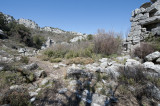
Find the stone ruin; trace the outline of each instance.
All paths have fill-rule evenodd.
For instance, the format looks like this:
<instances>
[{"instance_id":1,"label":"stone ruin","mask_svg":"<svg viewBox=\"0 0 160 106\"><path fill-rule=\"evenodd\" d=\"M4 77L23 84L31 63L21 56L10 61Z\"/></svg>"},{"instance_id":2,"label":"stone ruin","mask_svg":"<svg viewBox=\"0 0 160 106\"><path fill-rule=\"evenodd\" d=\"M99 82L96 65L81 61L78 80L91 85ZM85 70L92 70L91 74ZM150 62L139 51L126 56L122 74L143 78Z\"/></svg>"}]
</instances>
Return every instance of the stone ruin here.
<instances>
[{"instance_id":1,"label":"stone ruin","mask_svg":"<svg viewBox=\"0 0 160 106\"><path fill-rule=\"evenodd\" d=\"M130 51L134 49L135 47L139 45L141 41L142 41L151 34L152 35L156 36L160 36L160 0L151 0L150 2L144 3L144 4L139 7L141 8L136 9L133 11L132 12L132 16L130 20L131 22L131 29L129 34L127 38L125 43L126 49L126 50Z\"/></svg>"},{"instance_id":2,"label":"stone ruin","mask_svg":"<svg viewBox=\"0 0 160 106\"><path fill-rule=\"evenodd\" d=\"M41 49L45 49L51 46L56 43L52 38L51 40L48 36L47 42L46 40L45 44L42 45Z\"/></svg>"}]
</instances>

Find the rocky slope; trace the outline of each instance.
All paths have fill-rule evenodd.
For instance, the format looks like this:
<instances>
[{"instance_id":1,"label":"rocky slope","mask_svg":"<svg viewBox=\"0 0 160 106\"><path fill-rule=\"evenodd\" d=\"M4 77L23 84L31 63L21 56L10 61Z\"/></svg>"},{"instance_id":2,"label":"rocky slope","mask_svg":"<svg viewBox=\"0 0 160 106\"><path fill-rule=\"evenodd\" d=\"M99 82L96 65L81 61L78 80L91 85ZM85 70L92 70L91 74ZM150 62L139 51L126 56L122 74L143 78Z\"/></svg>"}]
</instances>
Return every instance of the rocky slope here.
<instances>
[{"instance_id":1,"label":"rocky slope","mask_svg":"<svg viewBox=\"0 0 160 106\"><path fill-rule=\"evenodd\" d=\"M147 55L144 59L137 57L133 57L128 54L120 53L122 54L116 56L112 54L108 56L102 53L91 54L95 50L89 48L89 42L93 47L93 40L86 40L86 42L78 41L88 37L87 35L83 35L80 33L77 35L81 35L72 38L68 38L69 36L64 35L70 33L78 34L73 32L68 32L55 28L47 27L41 28L33 21L24 19L20 19L18 24L14 30L20 33L12 33L8 39L3 37L0 40L0 105L5 106L15 106L19 105L24 106L90 106L138 106L160 106L160 52L156 51ZM13 39L17 34L22 35L41 34L47 37L46 43L42 46L49 48L46 50L38 50L32 47L29 47L23 44L23 42L17 42ZM138 17L140 13L149 14L146 11L153 8L153 9L158 8L159 0L152 0L152 3L142 4L141 9L133 11L133 20L136 24L131 26L133 31L146 30L136 22L141 22ZM67 37L71 44L64 42L58 43L54 41L56 39L50 39L48 31L51 32L51 36L59 35L61 37ZM8 23L15 21L14 18L8 15L6 15ZM32 28L32 33L27 32L29 30L19 24L23 24L27 27ZM7 34L4 30L0 30L0 36ZM150 20L150 18L143 18L142 21ZM129 42L134 44L133 39L128 41ZM139 34L131 36L134 38L136 36L140 36ZM52 47L50 45L57 43ZM116 42L111 42L111 45L115 43ZM102 42L106 42L103 38ZM141 28L136 30L135 29L141 27ZM52 34L56 32L56 35ZM78 46L76 46L76 40ZM53 48L56 46L57 44L57 48ZM108 50L115 49L112 48ZM146 8L145 10L142 8ZM24 28L23 30L20 28Z\"/></svg>"}]
</instances>

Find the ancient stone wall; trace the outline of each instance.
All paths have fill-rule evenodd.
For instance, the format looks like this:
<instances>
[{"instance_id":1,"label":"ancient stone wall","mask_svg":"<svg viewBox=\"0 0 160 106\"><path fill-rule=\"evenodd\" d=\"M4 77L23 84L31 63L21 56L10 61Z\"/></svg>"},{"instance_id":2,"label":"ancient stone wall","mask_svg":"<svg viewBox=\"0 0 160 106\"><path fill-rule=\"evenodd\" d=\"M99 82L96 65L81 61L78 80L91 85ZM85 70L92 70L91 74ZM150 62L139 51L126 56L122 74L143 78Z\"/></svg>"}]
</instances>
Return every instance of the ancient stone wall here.
<instances>
[{"instance_id":1,"label":"ancient stone wall","mask_svg":"<svg viewBox=\"0 0 160 106\"><path fill-rule=\"evenodd\" d=\"M133 11L132 12L132 16L130 20L131 22L131 29L126 41L126 44L129 50L134 49L134 47L140 43L140 41L142 41L151 34L156 36L160 36L160 0L151 0L150 2L144 3L144 4L139 7L141 8L136 9Z\"/></svg>"}]
</instances>

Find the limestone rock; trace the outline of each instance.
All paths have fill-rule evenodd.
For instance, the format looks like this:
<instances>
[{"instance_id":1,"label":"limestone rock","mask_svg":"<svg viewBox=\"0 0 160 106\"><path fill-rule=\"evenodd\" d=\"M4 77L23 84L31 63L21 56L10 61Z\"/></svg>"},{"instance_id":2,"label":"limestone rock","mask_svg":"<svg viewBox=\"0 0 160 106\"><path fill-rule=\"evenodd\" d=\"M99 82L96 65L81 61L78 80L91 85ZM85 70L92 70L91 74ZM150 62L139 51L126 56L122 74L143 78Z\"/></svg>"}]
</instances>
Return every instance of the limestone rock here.
<instances>
[{"instance_id":1,"label":"limestone rock","mask_svg":"<svg viewBox=\"0 0 160 106\"><path fill-rule=\"evenodd\" d=\"M36 92L29 92L29 94L31 97L36 96L39 94Z\"/></svg>"},{"instance_id":2,"label":"limestone rock","mask_svg":"<svg viewBox=\"0 0 160 106\"><path fill-rule=\"evenodd\" d=\"M20 24L22 24L26 27L36 29L40 29L40 26L39 28L38 24L31 20L27 19L26 19L20 18L22 19L19 19L16 21Z\"/></svg>"},{"instance_id":3,"label":"limestone rock","mask_svg":"<svg viewBox=\"0 0 160 106\"><path fill-rule=\"evenodd\" d=\"M133 66L131 67L137 66L141 64L139 61L132 59L127 59L125 65L126 66Z\"/></svg>"},{"instance_id":4,"label":"limestone rock","mask_svg":"<svg viewBox=\"0 0 160 106\"><path fill-rule=\"evenodd\" d=\"M92 99L92 101L91 106L105 106L106 102L105 104L106 101L107 96L106 98L106 96L97 94L93 94Z\"/></svg>"},{"instance_id":5,"label":"limestone rock","mask_svg":"<svg viewBox=\"0 0 160 106\"><path fill-rule=\"evenodd\" d=\"M43 78L47 77L47 73L43 70L39 70L34 73L37 78Z\"/></svg>"},{"instance_id":6,"label":"limestone rock","mask_svg":"<svg viewBox=\"0 0 160 106\"><path fill-rule=\"evenodd\" d=\"M67 88L63 88L61 89L60 89L58 93L61 94L63 94L69 90Z\"/></svg>"},{"instance_id":7,"label":"limestone rock","mask_svg":"<svg viewBox=\"0 0 160 106\"><path fill-rule=\"evenodd\" d=\"M99 59L99 60L101 63L109 61L108 60L108 58L101 58L103 59Z\"/></svg>"},{"instance_id":8,"label":"limestone rock","mask_svg":"<svg viewBox=\"0 0 160 106\"><path fill-rule=\"evenodd\" d=\"M30 101L31 103L35 101L37 99L34 97L30 99Z\"/></svg>"},{"instance_id":9,"label":"limestone rock","mask_svg":"<svg viewBox=\"0 0 160 106\"><path fill-rule=\"evenodd\" d=\"M48 84L49 83L49 79L47 78L45 79L43 79L41 83L41 86L44 86Z\"/></svg>"},{"instance_id":10,"label":"limestone rock","mask_svg":"<svg viewBox=\"0 0 160 106\"><path fill-rule=\"evenodd\" d=\"M27 51L26 48L19 48L18 51L20 53L25 53Z\"/></svg>"},{"instance_id":11,"label":"limestone rock","mask_svg":"<svg viewBox=\"0 0 160 106\"><path fill-rule=\"evenodd\" d=\"M89 64L85 66L87 70L95 72L100 72L101 71L101 67L96 65L96 66L93 64Z\"/></svg>"},{"instance_id":12,"label":"limestone rock","mask_svg":"<svg viewBox=\"0 0 160 106\"><path fill-rule=\"evenodd\" d=\"M0 28L0 35L4 35L4 33Z\"/></svg>"},{"instance_id":13,"label":"limestone rock","mask_svg":"<svg viewBox=\"0 0 160 106\"><path fill-rule=\"evenodd\" d=\"M45 49L51 46L56 43L53 39L51 39L48 37L45 43L45 44L42 45L41 49Z\"/></svg>"},{"instance_id":14,"label":"limestone rock","mask_svg":"<svg viewBox=\"0 0 160 106\"><path fill-rule=\"evenodd\" d=\"M91 73L87 72L83 69L79 67L74 64L72 66L68 68L67 73L67 77L90 77L93 75Z\"/></svg>"},{"instance_id":15,"label":"limestone rock","mask_svg":"<svg viewBox=\"0 0 160 106\"><path fill-rule=\"evenodd\" d=\"M159 57L156 61L156 63L159 63L160 65L160 59Z\"/></svg>"},{"instance_id":16,"label":"limestone rock","mask_svg":"<svg viewBox=\"0 0 160 106\"><path fill-rule=\"evenodd\" d=\"M11 86L10 87L11 91L13 89L22 89L24 87L20 85L13 85Z\"/></svg>"},{"instance_id":17,"label":"limestone rock","mask_svg":"<svg viewBox=\"0 0 160 106\"><path fill-rule=\"evenodd\" d=\"M152 70L158 73L160 73L160 65L156 65L152 62L146 62L143 64L145 69Z\"/></svg>"},{"instance_id":18,"label":"limestone rock","mask_svg":"<svg viewBox=\"0 0 160 106\"><path fill-rule=\"evenodd\" d=\"M156 51L157 52L154 52L146 56L145 59L148 61L153 61L159 58L160 56L160 52Z\"/></svg>"},{"instance_id":19,"label":"limestone rock","mask_svg":"<svg viewBox=\"0 0 160 106\"><path fill-rule=\"evenodd\" d=\"M118 73L120 72L118 72L121 67L122 66L118 66L115 65L111 66L110 66L105 69L105 72L112 77L112 78L117 79L120 74Z\"/></svg>"},{"instance_id":20,"label":"limestone rock","mask_svg":"<svg viewBox=\"0 0 160 106\"><path fill-rule=\"evenodd\" d=\"M26 70L33 70L39 67L38 66L36 63L31 63L31 64L23 66L23 69Z\"/></svg>"},{"instance_id":21,"label":"limestone rock","mask_svg":"<svg viewBox=\"0 0 160 106\"><path fill-rule=\"evenodd\" d=\"M54 33L66 33L66 32L60 29L51 27L45 27L41 28L42 31L46 31Z\"/></svg>"},{"instance_id":22,"label":"limestone rock","mask_svg":"<svg viewBox=\"0 0 160 106\"><path fill-rule=\"evenodd\" d=\"M4 68L5 67L0 66L0 70L1 72Z\"/></svg>"},{"instance_id":23,"label":"limestone rock","mask_svg":"<svg viewBox=\"0 0 160 106\"><path fill-rule=\"evenodd\" d=\"M5 16L8 23L15 21L15 19L13 18L14 17L6 14L3 15Z\"/></svg>"},{"instance_id":24,"label":"limestone rock","mask_svg":"<svg viewBox=\"0 0 160 106\"><path fill-rule=\"evenodd\" d=\"M84 34L86 35L81 35L73 38L73 39L70 40L70 42L75 42L80 41L86 39L88 35Z\"/></svg>"},{"instance_id":25,"label":"limestone rock","mask_svg":"<svg viewBox=\"0 0 160 106\"><path fill-rule=\"evenodd\" d=\"M154 97L153 98L159 101L160 99L160 91L156 86L152 84L148 84L146 88L146 92L147 90L146 94L150 97Z\"/></svg>"},{"instance_id":26,"label":"limestone rock","mask_svg":"<svg viewBox=\"0 0 160 106\"><path fill-rule=\"evenodd\" d=\"M135 45L140 43L140 41L142 41L151 33L153 35L158 35L159 37L160 33L160 23L159 25L160 21L160 1L158 0L151 0L151 2L144 3L144 4L139 7L141 8L136 9L133 11L132 12L132 16L130 20L132 24L131 25L131 29L126 42L129 42L124 44L127 44L127 50L134 50L135 46L134 48Z\"/></svg>"}]
</instances>

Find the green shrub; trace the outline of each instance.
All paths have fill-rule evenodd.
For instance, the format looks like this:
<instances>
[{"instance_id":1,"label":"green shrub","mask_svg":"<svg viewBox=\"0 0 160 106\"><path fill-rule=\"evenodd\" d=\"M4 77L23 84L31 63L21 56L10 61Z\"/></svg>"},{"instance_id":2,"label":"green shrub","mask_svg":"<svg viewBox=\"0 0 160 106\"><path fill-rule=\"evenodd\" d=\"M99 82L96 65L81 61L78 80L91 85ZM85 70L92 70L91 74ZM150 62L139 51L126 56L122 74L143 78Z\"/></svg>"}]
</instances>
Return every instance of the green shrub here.
<instances>
[{"instance_id":1,"label":"green shrub","mask_svg":"<svg viewBox=\"0 0 160 106\"><path fill-rule=\"evenodd\" d=\"M74 51L75 50L70 50L67 54L66 52L65 58L70 59L68 58L82 57L92 57L93 53L93 52L92 48L88 48L90 47L87 48L81 49Z\"/></svg>"},{"instance_id":2,"label":"green shrub","mask_svg":"<svg viewBox=\"0 0 160 106\"><path fill-rule=\"evenodd\" d=\"M36 48L39 49L41 48L42 44L46 41L44 37L39 35L37 35L33 36L32 40L33 38L33 43L34 43Z\"/></svg>"},{"instance_id":3,"label":"green shrub","mask_svg":"<svg viewBox=\"0 0 160 106\"><path fill-rule=\"evenodd\" d=\"M70 52L66 53L65 58L69 59L70 58L79 57L79 56L78 52L74 51L70 50L72 51L68 51Z\"/></svg>"},{"instance_id":4,"label":"green shrub","mask_svg":"<svg viewBox=\"0 0 160 106\"><path fill-rule=\"evenodd\" d=\"M28 64L29 62L29 58L26 56L22 56L20 60L22 63Z\"/></svg>"},{"instance_id":5,"label":"green shrub","mask_svg":"<svg viewBox=\"0 0 160 106\"><path fill-rule=\"evenodd\" d=\"M6 17L3 15L4 14L0 12L0 29L5 31L8 30L7 24L8 24Z\"/></svg>"},{"instance_id":6,"label":"green shrub","mask_svg":"<svg viewBox=\"0 0 160 106\"><path fill-rule=\"evenodd\" d=\"M16 84L20 84L25 82L26 81L25 77L22 76L21 73L17 72L6 71L2 71L1 73L0 71L0 80L1 84L0 82L0 87L6 84L9 85Z\"/></svg>"},{"instance_id":7,"label":"green shrub","mask_svg":"<svg viewBox=\"0 0 160 106\"><path fill-rule=\"evenodd\" d=\"M103 87L100 91L100 94L105 95L106 93L105 89Z\"/></svg>"},{"instance_id":8,"label":"green shrub","mask_svg":"<svg viewBox=\"0 0 160 106\"><path fill-rule=\"evenodd\" d=\"M96 72L97 83L98 81L99 83L102 79L101 73L100 72Z\"/></svg>"},{"instance_id":9,"label":"green shrub","mask_svg":"<svg viewBox=\"0 0 160 106\"><path fill-rule=\"evenodd\" d=\"M58 58L64 58L66 53L65 51L57 50L47 50L43 53L49 57Z\"/></svg>"},{"instance_id":10,"label":"green shrub","mask_svg":"<svg viewBox=\"0 0 160 106\"><path fill-rule=\"evenodd\" d=\"M67 62L67 64L89 64L94 62L92 58L85 58L81 57L77 57L75 58L69 59Z\"/></svg>"},{"instance_id":11,"label":"green shrub","mask_svg":"<svg viewBox=\"0 0 160 106\"><path fill-rule=\"evenodd\" d=\"M87 37L87 40L93 40L93 35L89 34Z\"/></svg>"},{"instance_id":12,"label":"green shrub","mask_svg":"<svg viewBox=\"0 0 160 106\"><path fill-rule=\"evenodd\" d=\"M49 57L52 57L54 54L55 53L51 50L47 50L43 53Z\"/></svg>"},{"instance_id":13,"label":"green shrub","mask_svg":"<svg viewBox=\"0 0 160 106\"><path fill-rule=\"evenodd\" d=\"M4 97L2 97L1 101L0 99L0 104L8 104L8 103L12 106L31 106L30 100L31 96L30 98L28 91L24 89L20 89L16 90L15 89L13 90L9 90L5 92L4 93Z\"/></svg>"},{"instance_id":14,"label":"green shrub","mask_svg":"<svg viewBox=\"0 0 160 106\"><path fill-rule=\"evenodd\" d=\"M118 72L120 72L119 81L121 83L132 85L137 84L135 83L142 84L146 83L147 79L146 75L144 74L146 70L141 66L136 66L133 68L134 67L129 67L125 68L125 69L124 71L122 67L121 70Z\"/></svg>"},{"instance_id":15,"label":"green shrub","mask_svg":"<svg viewBox=\"0 0 160 106\"><path fill-rule=\"evenodd\" d=\"M43 61L48 61L49 59L49 57L45 55L41 55L43 56L38 56L38 58L39 58Z\"/></svg>"},{"instance_id":16,"label":"green shrub","mask_svg":"<svg viewBox=\"0 0 160 106\"><path fill-rule=\"evenodd\" d=\"M62 61L62 59L60 58L50 58L50 62L53 63L58 63Z\"/></svg>"}]
</instances>

